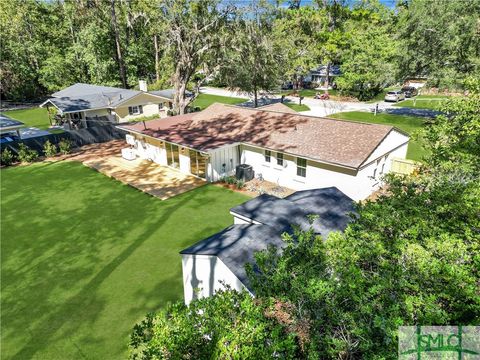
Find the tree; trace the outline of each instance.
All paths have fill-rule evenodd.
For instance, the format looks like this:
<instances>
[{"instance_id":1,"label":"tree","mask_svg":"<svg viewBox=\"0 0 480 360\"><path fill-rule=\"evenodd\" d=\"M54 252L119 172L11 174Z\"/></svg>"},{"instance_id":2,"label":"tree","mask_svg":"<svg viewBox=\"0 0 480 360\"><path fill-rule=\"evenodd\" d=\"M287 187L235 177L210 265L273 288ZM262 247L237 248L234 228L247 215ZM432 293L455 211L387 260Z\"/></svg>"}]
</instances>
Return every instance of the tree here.
<instances>
[{"instance_id":1,"label":"tree","mask_svg":"<svg viewBox=\"0 0 480 360\"><path fill-rule=\"evenodd\" d=\"M252 93L254 98L254 106L258 107L258 94L260 90L268 91L272 90L278 86L281 78L280 72L283 61L283 51L274 40L271 34L271 30L270 7L255 3L246 9L243 15L239 17L235 25L229 47L225 54L223 64L220 69L222 81L226 83L228 87Z\"/></svg>"},{"instance_id":2,"label":"tree","mask_svg":"<svg viewBox=\"0 0 480 360\"><path fill-rule=\"evenodd\" d=\"M316 42L315 37L317 32L318 24L321 19L319 12L310 7L302 7L295 9L283 10L273 23L273 34L277 47L283 51L282 72L283 81L293 81L293 87L296 91L301 84L304 76L313 68L318 65L318 61L316 51Z\"/></svg>"},{"instance_id":3,"label":"tree","mask_svg":"<svg viewBox=\"0 0 480 360\"><path fill-rule=\"evenodd\" d=\"M455 1L441 0L437 1L421 0L409 0L399 6L399 19L397 28L399 45L400 45L398 58L402 77L417 76L428 76L428 85L432 86L452 88L461 88L464 80L470 75L478 74L480 70L480 30L478 20L480 16L480 1Z\"/></svg>"},{"instance_id":4,"label":"tree","mask_svg":"<svg viewBox=\"0 0 480 360\"><path fill-rule=\"evenodd\" d=\"M247 359L264 359L276 357L292 359L301 351L298 344L299 334L302 330L301 325L289 320L289 304L274 303L268 300L255 301L246 291L241 293L230 290L216 292L215 296L192 301L188 307L181 303L170 305L164 310L156 315L150 314L140 323L136 325L131 336L130 347L131 359L167 358L184 359L232 358Z\"/></svg>"},{"instance_id":5,"label":"tree","mask_svg":"<svg viewBox=\"0 0 480 360\"><path fill-rule=\"evenodd\" d=\"M178 114L183 114L188 103L186 96L187 85L195 73L201 69L208 73L218 66L220 60L217 56L220 52L225 29L224 25L231 10L228 6L220 8L218 0L195 1L191 0L164 0L161 4L161 21L165 22L166 35L165 42L167 55L174 65L174 71L172 77L172 81L174 88L174 96L173 103L174 109Z\"/></svg>"},{"instance_id":6,"label":"tree","mask_svg":"<svg viewBox=\"0 0 480 360\"><path fill-rule=\"evenodd\" d=\"M341 68L342 74L338 79L338 85L342 92L362 100L368 100L372 98L388 85L396 80L397 68L394 61L396 53L396 44L392 35L392 29L391 12L381 5L371 7L360 7L353 10L350 18L345 25L345 30L348 35L348 48L343 52Z\"/></svg>"},{"instance_id":7,"label":"tree","mask_svg":"<svg viewBox=\"0 0 480 360\"><path fill-rule=\"evenodd\" d=\"M402 325L429 324L444 325L458 324L473 325L480 321L480 299L477 294L480 275L480 185L478 181L480 157L479 144L480 129L478 114L478 83L471 81L472 92L467 98L446 104L447 117L441 115L426 131L426 140L432 153L418 175L408 177L388 176L386 180L389 192L373 202L368 201L358 205L357 214L344 233L333 233L325 240L310 231L296 231L291 235L285 235L286 246L281 252L274 248L257 254L255 271L249 268L255 293L261 298L275 298L293 305L296 318L310 320L312 337L306 351L314 358L396 358L398 327Z\"/></svg>"}]
</instances>

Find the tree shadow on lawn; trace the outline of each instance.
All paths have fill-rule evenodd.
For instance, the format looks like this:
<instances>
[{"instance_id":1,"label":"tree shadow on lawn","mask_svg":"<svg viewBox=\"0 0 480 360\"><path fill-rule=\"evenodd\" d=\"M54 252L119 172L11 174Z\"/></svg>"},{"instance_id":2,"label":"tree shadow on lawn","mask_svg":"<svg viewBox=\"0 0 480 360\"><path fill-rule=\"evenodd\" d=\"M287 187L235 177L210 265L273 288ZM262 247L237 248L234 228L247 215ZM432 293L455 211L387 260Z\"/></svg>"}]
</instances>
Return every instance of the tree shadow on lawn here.
<instances>
[{"instance_id":1,"label":"tree shadow on lawn","mask_svg":"<svg viewBox=\"0 0 480 360\"><path fill-rule=\"evenodd\" d=\"M31 358L39 353L50 352L51 356L70 357L74 356L64 352L66 347L76 349L76 357L83 356L78 343L96 351L87 355L119 357L123 355L128 340L123 336L126 329L117 329L113 318L111 328L105 325L105 333L97 334L92 330L105 311L119 317L119 328L126 320L123 315L130 312L134 303L123 304L121 291L126 290L125 301L148 294L148 298L140 301L146 303L147 310L135 305L143 314L165 301L175 300L175 290L163 296L164 288L174 287L181 265L179 244L196 242L188 233L188 221L208 203L216 201L215 191L191 191L164 202L145 195L78 164L65 162L47 165L36 165L23 168L2 170L2 322L2 355L16 359ZM148 262L151 271L156 263L166 272L146 285L128 278L132 273L141 279L144 261ZM200 215L195 223L196 235L222 226L220 221L213 226L205 226ZM109 283L109 278L126 277L125 283ZM117 300L124 309L108 309ZM168 245L168 258L158 245ZM159 258L141 258L151 256L155 248ZM126 287L112 297L116 287ZM175 215L181 218L174 222L168 222ZM121 349L112 348L112 345L123 344ZM152 301L156 294L162 301ZM144 256L131 255L144 251ZM66 345L67 339L75 344ZM181 290L181 280L176 288ZM129 330L135 324L133 318ZM29 178L33 173L36 181ZM140 251L147 244L147 249Z\"/></svg>"}]
</instances>

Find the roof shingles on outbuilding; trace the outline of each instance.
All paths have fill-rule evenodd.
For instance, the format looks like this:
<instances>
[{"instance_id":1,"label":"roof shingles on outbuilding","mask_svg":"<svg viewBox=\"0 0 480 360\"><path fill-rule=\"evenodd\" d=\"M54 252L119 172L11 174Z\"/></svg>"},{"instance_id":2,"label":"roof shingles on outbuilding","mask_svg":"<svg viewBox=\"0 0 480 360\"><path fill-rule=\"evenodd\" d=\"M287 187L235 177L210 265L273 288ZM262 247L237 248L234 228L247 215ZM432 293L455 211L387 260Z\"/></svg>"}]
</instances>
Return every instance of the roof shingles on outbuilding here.
<instances>
[{"instance_id":1,"label":"roof shingles on outbuilding","mask_svg":"<svg viewBox=\"0 0 480 360\"><path fill-rule=\"evenodd\" d=\"M222 231L207 238L182 251L182 255L202 255L217 256L248 289L252 292L245 268L246 264L254 264L256 252L264 250L269 246L274 246L280 249L284 247L285 243L282 239L282 233L290 233L294 230L290 225L298 225L305 231L311 226L316 233L322 235L325 239L331 231L343 231L351 220L355 213L355 202L335 187L321 189L299 191L284 199L269 195L262 195L231 209L231 213L255 221L255 224L238 224L230 226ZM319 216L311 225L307 219L308 215L314 215Z\"/></svg>"},{"instance_id":2,"label":"roof shingles on outbuilding","mask_svg":"<svg viewBox=\"0 0 480 360\"><path fill-rule=\"evenodd\" d=\"M202 112L146 122L146 130L143 123L123 126L125 130L139 133L206 152L229 144L242 143L283 152L317 161L343 166L348 168L359 169L373 151L386 137L394 129L392 126L354 122L325 118L306 116L298 114L241 107L215 103Z\"/></svg>"}]
</instances>

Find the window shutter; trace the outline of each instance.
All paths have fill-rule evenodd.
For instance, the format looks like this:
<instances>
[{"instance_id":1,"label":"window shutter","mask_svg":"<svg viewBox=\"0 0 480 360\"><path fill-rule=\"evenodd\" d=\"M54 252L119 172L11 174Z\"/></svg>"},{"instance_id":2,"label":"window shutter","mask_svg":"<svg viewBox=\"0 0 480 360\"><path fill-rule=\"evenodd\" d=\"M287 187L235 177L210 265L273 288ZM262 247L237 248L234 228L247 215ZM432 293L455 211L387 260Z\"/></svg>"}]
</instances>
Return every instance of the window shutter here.
<instances>
[{"instance_id":1,"label":"window shutter","mask_svg":"<svg viewBox=\"0 0 480 360\"><path fill-rule=\"evenodd\" d=\"M138 106L139 112L141 114L143 114L143 106L141 105Z\"/></svg>"},{"instance_id":2,"label":"window shutter","mask_svg":"<svg viewBox=\"0 0 480 360\"><path fill-rule=\"evenodd\" d=\"M133 113L133 111L132 107L128 107L129 116L130 115L134 114Z\"/></svg>"}]
</instances>

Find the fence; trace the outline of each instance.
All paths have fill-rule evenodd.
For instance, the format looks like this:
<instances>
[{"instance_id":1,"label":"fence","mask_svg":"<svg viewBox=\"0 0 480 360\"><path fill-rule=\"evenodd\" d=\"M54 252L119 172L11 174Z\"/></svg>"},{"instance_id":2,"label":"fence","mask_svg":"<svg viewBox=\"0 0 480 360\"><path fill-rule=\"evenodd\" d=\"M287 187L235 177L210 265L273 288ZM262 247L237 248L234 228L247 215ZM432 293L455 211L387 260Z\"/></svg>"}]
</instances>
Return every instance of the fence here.
<instances>
[{"instance_id":1,"label":"fence","mask_svg":"<svg viewBox=\"0 0 480 360\"><path fill-rule=\"evenodd\" d=\"M394 173L406 175L412 174L419 166L420 165L416 162L411 160L396 158L394 158L390 161L392 161L391 167L391 171Z\"/></svg>"},{"instance_id":2,"label":"fence","mask_svg":"<svg viewBox=\"0 0 480 360\"><path fill-rule=\"evenodd\" d=\"M62 133L52 134L15 141L1 145L2 149L8 148L15 153L18 153L19 145L22 143L42 154L44 144L47 140L54 144L58 144L63 139L68 139L71 143L73 148L94 143L101 143L113 140L124 139L126 132L123 131L110 124L106 124L77 130L66 131Z\"/></svg>"}]
</instances>

